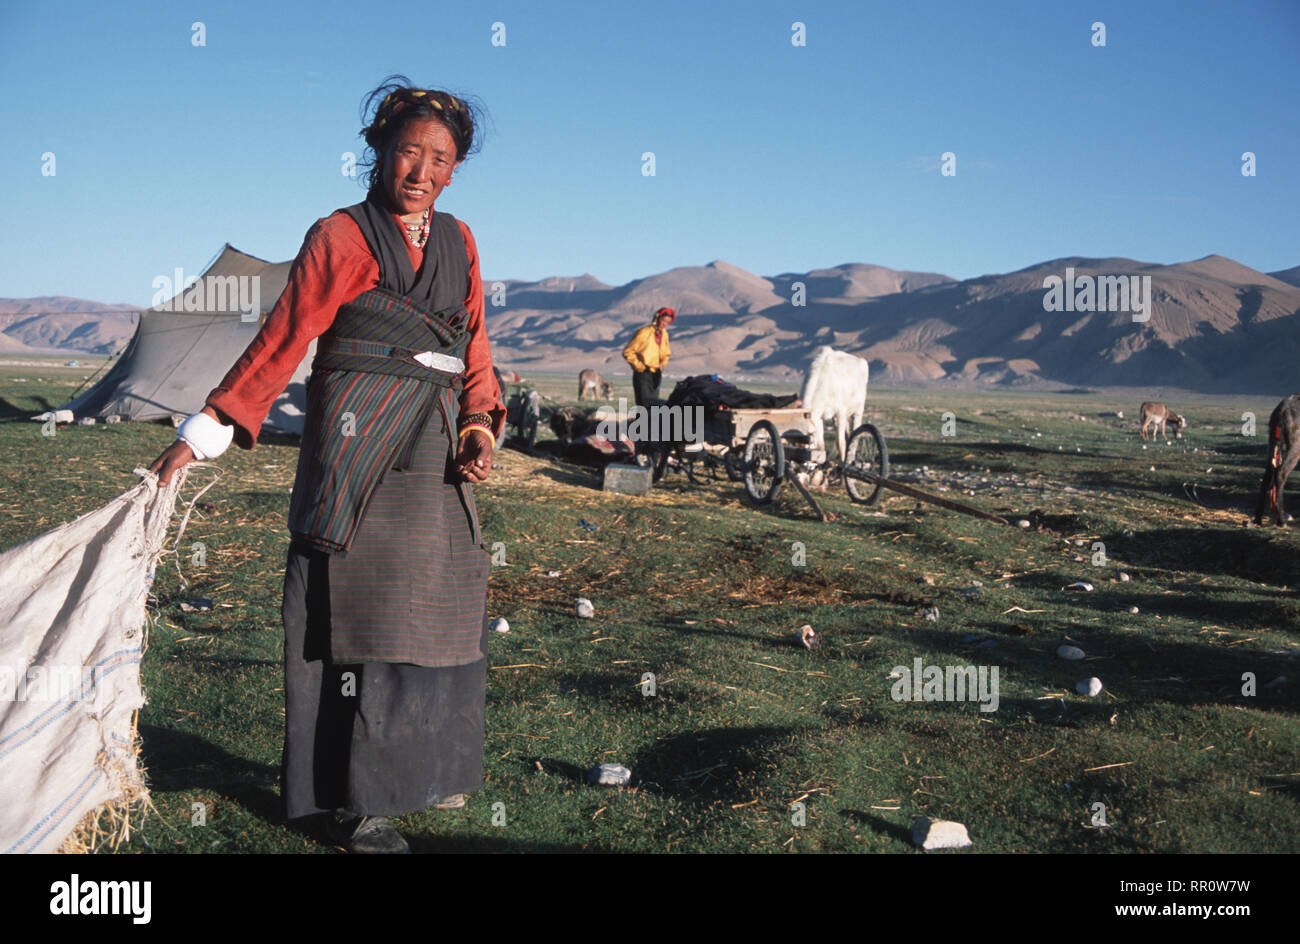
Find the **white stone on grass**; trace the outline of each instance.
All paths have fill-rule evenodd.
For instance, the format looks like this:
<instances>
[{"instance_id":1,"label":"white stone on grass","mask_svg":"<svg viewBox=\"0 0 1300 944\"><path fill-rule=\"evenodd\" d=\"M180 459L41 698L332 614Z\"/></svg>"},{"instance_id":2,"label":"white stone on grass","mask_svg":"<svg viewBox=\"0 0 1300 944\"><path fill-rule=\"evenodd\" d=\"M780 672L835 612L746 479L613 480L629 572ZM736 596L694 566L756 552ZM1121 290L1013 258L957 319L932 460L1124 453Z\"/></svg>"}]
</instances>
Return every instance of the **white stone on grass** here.
<instances>
[{"instance_id":1,"label":"white stone on grass","mask_svg":"<svg viewBox=\"0 0 1300 944\"><path fill-rule=\"evenodd\" d=\"M973 844L964 825L955 821L933 820L926 817L918 817L913 823L911 835L914 844L926 850L969 847Z\"/></svg>"},{"instance_id":2,"label":"white stone on grass","mask_svg":"<svg viewBox=\"0 0 1300 944\"><path fill-rule=\"evenodd\" d=\"M588 782L592 785L625 786L630 782L632 774L628 768L618 764L603 763L591 769L588 773Z\"/></svg>"},{"instance_id":3,"label":"white stone on grass","mask_svg":"<svg viewBox=\"0 0 1300 944\"><path fill-rule=\"evenodd\" d=\"M576 614L579 618L590 619L594 617L594 607L590 600L586 598L578 598L575 605Z\"/></svg>"},{"instance_id":4,"label":"white stone on grass","mask_svg":"<svg viewBox=\"0 0 1300 944\"><path fill-rule=\"evenodd\" d=\"M1086 654L1081 648L1070 645L1061 645L1056 651L1056 655L1063 660L1076 661L1084 659Z\"/></svg>"},{"instance_id":5,"label":"white stone on grass","mask_svg":"<svg viewBox=\"0 0 1300 944\"><path fill-rule=\"evenodd\" d=\"M1119 577L1120 582L1128 582L1132 579L1129 574L1125 572L1120 572Z\"/></svg>"},{"instance_id":6,"label":"white stone on grass","mask_svg":"<svg viewBox=\"0 0 1300 944\"><path fill-rule=\"evenodd\" d=\"M1093 584L1081 581L1079 582L1072 583L1067 586L1068 589L1080 589L1086 592L1090 592L1094 590Z\"/></svg>"},{"instance_id":7,"label":"white stone on grass","mask_svg":"<svg viewBox=\"0 0 1300 944\"><path fill-rule=\"evenodd\" d=\"M492 620L490 627L495 633L505 634L510 632L510 627L508 622L506 619L498 617Z\"/></svg>"},{"instance_id":8,"label":"white stone on grass","mask_svg":"<svg viewBox=\"0 0 1300 944\"><path fill-rule=\"evenodd\" d=\"M1095 697L1100 694L1103 689L1103 685L1099 678L1092 677L1078 682L1076 686L1076 690L1079 694L1091 697Z\"/></svg>"}]
</instances>

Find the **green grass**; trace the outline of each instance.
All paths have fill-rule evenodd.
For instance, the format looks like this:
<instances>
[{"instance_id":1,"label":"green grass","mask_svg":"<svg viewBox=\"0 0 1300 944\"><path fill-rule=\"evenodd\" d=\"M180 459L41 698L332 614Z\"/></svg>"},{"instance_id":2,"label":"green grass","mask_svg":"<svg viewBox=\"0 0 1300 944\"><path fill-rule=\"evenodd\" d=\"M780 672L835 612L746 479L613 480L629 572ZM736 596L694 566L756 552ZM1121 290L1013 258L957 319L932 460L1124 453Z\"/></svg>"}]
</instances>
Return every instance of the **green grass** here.
<instances>
[{"instance_id":1,"label":"green grass","mask_svg":"<svg viewBox=\"0 0 1300 944\"><path fill-rule=\"evenodd\" d=\"M488 612L509 618L512 633L491 639L484 787L463 811L407 815L398 822L418 850L793 851L913 851L906 832L917 814L965 822L979 852L1300 852L1300 726L1297 721L1300 544L1293 530L1242 527L1257 490L1270 399L1226 398L1187 405L1193 428L1176 444L1142 444L1132 428L1139 397L884 390L871 393L871 419L884 429L897 475L928 468L915 484L1035 526L1012 529L896 497L867 509L830 490L822 502L835 520L819 524L792 488L771 508L753 509L732 482L696 490L675 472L646 500L601 493L595 472L503 450L494 482L477 490L487 543L503 542L507 564L492 571ZM297 450L287 438L222 457L223 474L182 539L183 590L172 558L158 567L156 616L141 676L150 702L139 719L155 809L125 851L329 851L332 847L279 820L277 783L283 708L279 611L288 496ZM30 538L124 490L174 435L168 427L140 424L63 429L48 439L34 422L1 422L0 545ZM963 703L893 701L891 670L920 658L928 665L998 666L999 710ZM43 383L0 374L0 392L10 417L60 400L63 381L46 372ZM633 769L632 789L587 787L585 770L607 760ZM826 641L815 653L792 644L795 628L810 622ZM569 378L541 378L540 386L560 403L573 403ZM1107 687L1095 700L1074 694L1075 682L1095 674ZM191 595L213 598L215 611L184 614L178 604ZM1053 654L1067 640L1089 653L1084 663L1065 663ZM1261 433L1241 437L1241 411L1254 410ZM576 596L594 601L594 621L572 616ZM1258 695L1242 696L1242 673L1256 673ZM206 804L207 826L191 827L192 804ZM1105 804L1107 829L1092 826L1092 804ZM956 436L942 436L941 413L956 414ZM206 544L205 566L191 563L194 541ZM792 825L793 802L805 804L806 825ZM1105 543L1106 564L1093 566L1093 542ZM643 673L655 674L656 695L642 695ZM1097 414L1122 408L1125 422ZM1063 589L1081 579L1093 592Z\"/></svg>"}]
</instances>

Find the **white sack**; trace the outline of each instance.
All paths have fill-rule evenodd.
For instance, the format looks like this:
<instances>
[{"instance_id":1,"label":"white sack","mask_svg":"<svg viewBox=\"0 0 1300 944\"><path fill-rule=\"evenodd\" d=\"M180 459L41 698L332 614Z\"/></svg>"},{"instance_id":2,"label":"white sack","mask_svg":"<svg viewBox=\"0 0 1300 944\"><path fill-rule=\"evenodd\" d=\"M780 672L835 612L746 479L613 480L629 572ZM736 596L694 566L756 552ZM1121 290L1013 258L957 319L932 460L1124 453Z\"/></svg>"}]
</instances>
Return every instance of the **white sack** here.
<instances>
[{"instance_id":1,"label":"white sack","mask_svg":"<svg viewBox=\"0 0 1300 944\"><path fill-rule=\"evenodd\" d=\"M0 853L55 852L87 812L122 796L127 789L145 790L131 743L132 716L145 702L138 678L145 637L147 595L184 477L182 470L161 490L153 474L103 507L0 555Z\"/></svg>"}]
</instances>

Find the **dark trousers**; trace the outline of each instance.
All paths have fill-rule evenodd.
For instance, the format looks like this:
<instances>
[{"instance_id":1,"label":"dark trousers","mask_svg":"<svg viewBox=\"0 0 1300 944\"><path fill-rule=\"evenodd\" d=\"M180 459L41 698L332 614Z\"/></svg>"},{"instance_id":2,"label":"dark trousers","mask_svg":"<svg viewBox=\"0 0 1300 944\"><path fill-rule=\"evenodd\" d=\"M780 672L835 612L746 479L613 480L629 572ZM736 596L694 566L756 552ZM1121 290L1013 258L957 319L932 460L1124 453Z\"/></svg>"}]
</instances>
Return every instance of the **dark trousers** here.
<instances>
[{"instance_id":1,"label":"dark trousers","mask_svg":"<svg viewBox=\"0 0 1300 944\"><path fill-rule=\"evenodd\" d=\"M656 370L634 371L633 383L635 402L637 406L648 406L651 401L657 399L662 379L662 370Z\"/></svg>"}]
</instances>

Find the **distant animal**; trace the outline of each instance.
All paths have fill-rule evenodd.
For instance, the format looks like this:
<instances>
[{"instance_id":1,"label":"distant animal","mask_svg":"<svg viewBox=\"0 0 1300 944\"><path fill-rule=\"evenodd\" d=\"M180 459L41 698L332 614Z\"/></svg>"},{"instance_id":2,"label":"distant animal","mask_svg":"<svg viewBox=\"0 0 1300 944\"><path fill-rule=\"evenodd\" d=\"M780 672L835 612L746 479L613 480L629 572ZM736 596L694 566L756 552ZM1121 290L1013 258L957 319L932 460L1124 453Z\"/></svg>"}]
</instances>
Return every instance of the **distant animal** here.
<instances>
[{"instance_id":1,"label":"distant animal","mask_svg":"<svg viewBox=\"0 0 1300 944\"><path fill-rule=\"evenodd\" d=\"M858 356L823 346L816 349L800 395L803 407L811 413L813 429L813 443L817 448L825 441L824 421L834 419L837 427L837 442L840 460L844 461L848 436L861 422L865 413L865 402L869 377L869 363Z\"/></svg>"},{"instance_id":2,"label":"distant animal","mask_svg":"<svg viewBox=\"0 0 1300 944\"><path fill-rule=\"evenodd\" d=\"M578 400L584 400L588 391L592 393L592 399L597 399L596 393L599 388L600 399L607 400L612 399L613 385L602 377L596 370L586 369L579 374L579 382Z\"/></svg>"},{"instance_id":3,"label":"distant animal","mask_svg":"<svg viewBox=\"0 0 1300 944\"><path fill-rule=\"evenodd\" d=\"M1272 513L1278 526L1285 526L1287 517L1284 508L1283 495L1287 477L1300 460L1300 392L1282 400L1272 412L1269 421L1269 439L1266 466L1260 489L1260 494L1254 519L1256 524L1261 524L1266 506Z\"/></svg>"},{"instance_id":4,"label":"distant animal","mask_svg":"<svg viewBox=\"0 0 1300 944\"><path fill-rule=\"evenodd\" d=\"M1147 427L1152 426L1152 440L1161 432L1167 442L1168 438L1166 427L1166 422L1174 424L1176 438L1182 438L1182 431L1186 426L1186 421L1183 416L1173 413L1165 404L1148 401L1141 404L1139 416L1141 429L1139 434L1143 440L1147 439Z\"/></svg>"}]
</instances>

